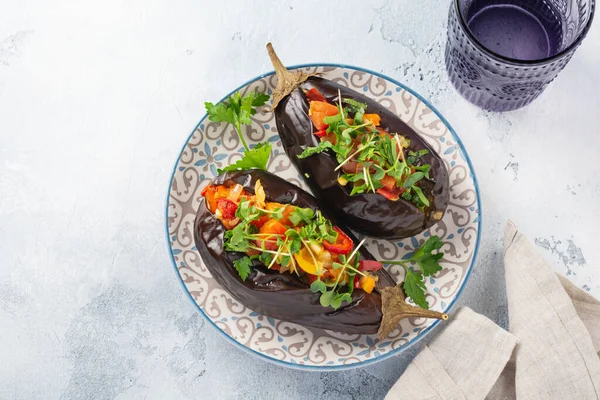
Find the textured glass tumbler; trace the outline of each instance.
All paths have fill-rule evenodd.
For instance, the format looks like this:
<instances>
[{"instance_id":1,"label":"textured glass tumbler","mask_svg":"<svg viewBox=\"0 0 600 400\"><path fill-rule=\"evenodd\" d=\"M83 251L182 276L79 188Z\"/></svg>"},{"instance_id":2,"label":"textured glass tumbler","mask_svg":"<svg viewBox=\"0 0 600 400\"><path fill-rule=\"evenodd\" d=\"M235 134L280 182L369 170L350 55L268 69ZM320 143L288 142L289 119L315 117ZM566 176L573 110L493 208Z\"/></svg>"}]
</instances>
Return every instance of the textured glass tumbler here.
<instances>
[{"instance_id":1,"label":"textured glass tumbler","mask_svg":"<svg viewBox=\"0 0 600 400\"><path fill-rule=\"evenodd\" d=\"M450 8L448 26L448 37L445 53L446 67L451 80L458 91L469 101L485 109L495 111L506 111L518 109L532 102L558 74L568 62L590 28L593 17L595 5L595 0L503 0L499 1L463 0L453 0ZM547 43L548 56L540 59L520 60L501 55L484 46L469 28L469 19L486 7L495 7L495 3L510 8L513 4L527 14L537 16L536 20L543 28L547 38L552 38L553 43ZM488 31L488 36L496 33Z\"/></svg>"}]
</instances>

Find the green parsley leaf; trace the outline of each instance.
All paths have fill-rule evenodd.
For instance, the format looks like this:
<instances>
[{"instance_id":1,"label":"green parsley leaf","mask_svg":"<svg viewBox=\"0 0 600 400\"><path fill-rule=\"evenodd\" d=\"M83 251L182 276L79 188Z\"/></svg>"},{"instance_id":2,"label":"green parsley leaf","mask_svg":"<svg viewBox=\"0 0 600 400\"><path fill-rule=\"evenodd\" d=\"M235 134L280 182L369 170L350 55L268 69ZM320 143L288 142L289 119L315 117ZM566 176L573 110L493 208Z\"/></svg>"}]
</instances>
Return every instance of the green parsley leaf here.
<instances>
[{"instance_id":1,"label":"green parsley leaf","mask_svg":"<svg viewBox=\"0 0 600 400\"><path fill-rule=\"evenodd\" d=\"M331 116L325 116L323 119L323 123L327 125L329 125L337 123L341 121L342 119L341 113L340 115L338 112L338 114Z\"/></svg>"},{"instance_id":2,"label":"green parsley leaf","mask_svg":"<svg viewBox=\"0 0 600 400\"><path fill-rule=\"evenodd\" d=\"M272 147L270 143L260 143L252 149L245 152L242 158L235 163L228 166L220 170L218 170L219 174L223 172L254 169L266 170Z\"/></svg>"},{"instance_id":3,"label":"green parsley leaf","mask_svg":"<svg viewBox=\"0 0 600 400\"><path fill-rule=\"evenodd\" d=\"M413 165L417 162L419 158L427 154L429 154L429 150L425 149L423 149L416 152L410 151L408 157L406 158L407 164L412 166Z\"/></svg>"},{"instance_id":4,"label":"green parsley leaf","mask_svg":"<svg viewBox=\"0 0 600 400\"><path fill-rule=\"evenodd\" d=\"M210 121L215 122L221 122L234 123L235 119L234 111L223 103L222 102L215 105L210 102L205 102L205 107L207 111Z\"/></svg>"},{"instance_id":5,"label":"green parsley leaf","mask_svg":"<svg viewBox=\"0 0 600 400\"><path fill-rule=\"evenodd\" d=\"M226 235L227 240L226 243L226 249L230 251L246 252L250 244L247 238L247 235L245 230L247 225L241 223L231 230L227 231L228 235Z\"/></svg>"},{"instance_id":6,"label":"green parsley leaf","mask_svg":"<svg viewBox=\"0 0 600 400\"><path fill-rule=\"evenodd\" d=\"M320 153L329 149L333 148L333 146L330 142L326 141L321 141L318 146L314 147L309 147L304 150L298 157L298 158L302 159L318 153Z\"/></svg>"},{"instance_id":7,"label":"green parsley leaf","mask_svg":"<svg viewBox=\"0 0 600 400\"><path fill-rule=\"evenodd\" d=\"M426 165L418 166L414 166L415 170L423 172L426 178L429 179L430 179L429 173L430 171L430 167L432 167L428 164L424 164Z\"/></svg>"},{"instance_id":8,"label":"green parsley leaf","mask_svg":"<svg viewBox=\"0 0 600 400\"><path fill-rule=\"evenodd\" d=\"M354 115L354 123L357 124L363 124L364 121L363 118L365 111L365 109L361 108L357 110Z\"/></svg>"},{"instance_id":9,"label":"green parsley leaf","mask_svg":"<svg viewBox=\"0 0 600 400\"><path fill-rule=\"evenodd\" d=\"M345 301L350 303L352 300L352 296L348 293L338 293L332 298L331 303L331 307L335 309L336 309L340 308L342 303Z\"/></svg>"},{"instance_id":10,"label":"green parsley leaf","mask_svg":"<svg viewBox=\"0 0 600 400\"><path fill-rule=\"evenodd\" d=\"M420 172L415 172L406 179L403 186L407 188L414 186L417 182L424 178L424 173Z\"/></svg>"},{"instance_id":11,"label":"green parsley leaf","mask_svg":"<svg viewBox=\"0 0 600 400\"><path fill-rule=\"evenodd\" d=\"M423 275L419 272L413 272L411 269L407 268L403 287L405 292L407 296L411 298L415 304L424 309L429 309L429 305L425 297L425 292L426 288L423 279Z\"/></svg>"},{"instance_id":12,"label":"green parsley leaf","mask_svg":"<svg viewBox=\"0 0 600 400\"><path fill-rule=\"evenodd\" d=\"M311 284L310 289L313 293L322 292L320 293L325 293L327 290L327 288L324 282L319 279L317 280L316 280Z\"/></svg>"},{"instance_id":13,"label":"green parsley leaf","mask_svg":"<svg viewBox=\"0 0 600 400\"><path fill-rule=\"evenodd\" d=\"M325 221L325 222L318 224L318 226L319 232L324 241L326 241L332 244L336 242L338 234L335 230L333 230L332 226L330 221Z\"/></svg>"},{"instance_id":14,"label":"green parsley leaf","mask_svg":"<svg viewBox=\"0 0 600 400\"><path fill-rule=\"evenodd\" d=\"M429 201L425 195L424 194L421 188L417 186L413 186L413 189L417 195L420 202L424 204L425 206L429 206Z\"/></svg>"},{"instance_id":15,"label":"green parsley leaf","mask_svg":"<svg viewBox=\"0 0 600 400\"><path fill-rule=\"evenodd\" d=\"M289 219L293 224L295 226L299 224L299 223L303 221L309 224L315 215L314 211L312 209L308 208L295 207L294 211L289 215Z\"/></svg>"},{"instance_id":16,"label":"green parsley leaf","mask_svg":"<svg viewBox=\"0 0 600 400\"><path fill-rule=\"evenodd\" d=\"M241 142L248 153L249 148L243 136L241 129L241 125L249 125L252 123L251 116L257 113L255 108L264 105L269 98L268 94L251 92L243 97L237 92L228 97L227 101L220 102L216 105L209 102L205 102L205 107L210 120L214 122L226 122L234 125Z\"/></svg>"},{"instance_id":17,"label":"green parsley leaf","mask_svg":"<svg viewBox=\"0 0 600 400\"><path fill-rule=\"evenodd\" d=\"M280 264L282 267L286 267L290 264L291 260L291 257L289 256L283 256L282 258L281 256Z\"/></svg>"},{"instance_id":18,"label":"green parsley leaf","mask_svg":"<svg viewBox=\"0 0 600 400\"><path fill-rule=\"evenodd\" d=\"M333 291L325 291L327 292L321 294L320 298L320 302L321 306L326 307L330 306L335 296L335 292Z\"/></svg>"},{"instance_id":19,"label":"green parsley leaf","mask_svg":"<svg viewBox=\"0 0 600 400\"><path fill-rule=\"evenodd\" d=\"M343 268L344 264L343 264L337 262L333 262L332 266L334 270L336 270L342 268Z\"/></svg>"},{"instance_id":20,"label":"green parsley leaf","mask_svg":"<svg viewBox=\"0 0 600 400\"><path fill-rule=\"evenodd\" d=\"M415 262L419 265L424 276L429 276L433 275L442 269L441 264L440 266L439 261L443 256L442 252L434 254L432 252L440 249L443 245L443 243L438 236L432 236L426 241L424 245L417 249L411 257L404 261Z\"/></svg>"},{"instance_id":21,"label":"green parsley leaf","mask_svg":"<svg viewBox=\"0 0 600 400\"><path fill-rule=\"evenodd\" d=\"M248 275L250 274L251 270L252 262L250 258L251 257L245 256L241 258L234 261L234 264L237 271L241 279L245 281Z\"/></svg>"},{"instance_id":22,"label":"green parsley leaf","mask_svg":"<svg viewBox=\"0 0 600 400\"><path fill-rule=\"evenodd\" d=\"M254 94L252 103L252 107L259 107L264 105L268 101L270 97L268 94L264 93L252 92Z\"/></svg>"},{"instance_id":23,"label":"green parsley leaf","mask_svg":"<svg viewBox=\"0 0 600 400\"><path fill-rule=\"evenodd\" d=\"M259 255L259 261L266 266L270 265L273 259L273 255L269 253L263 252Z\"/></svg>"},{"instance_id":24,"label":"green parsley leaf","mask_svg":"<svg viewBox=\"0 0 600 400\"><path fill-rule=\"evenodd\" d=\"M353 136L354 130L353 128L345 128L341 133L342 138L345 140L346 144L351 144L355 136L355 133Z\"/></svg>"},{"instance_id":25,"label":"green parsley leaf","mask_svg":"<svg viewBox=\"0 0 600 400\"><path fill-rule=\"evenodd\" d=\"M302 243L299 237L298 237L291 240L289 246L290 253L295 254L299 252L301 248L302 244Z\"/></svg>"},{"instance_id":26,"label":"green parsley leaf","mask_svg":"<svg viewBox=\"0 0 600 400\"><path fill-rule=\"evenodd\" d=\"M358 110L366 110L368 104L360 102L356 100L348 98L347 98L343 100L343 102L351 107L354 112Z\"/></svg>"},{"instance_id":27,"label":"green parsley leaf","mask_svg":"<svg viewBox=\"0 0 600 400\"><path fill-rule=\"evenodd\" d=\"M350 182L356 182L364 179L364 175L360 174L343 174L342 177L343 177Z\"/></svg>"},{"instance_id":28,"label":"green parsley leaf","mask_svg":"<svg viewBox=\"0 0 600 400\"><path fill-rule=\"evenodd\" d=\"M242 220L247 222L255 220L259 217L259 213L254 206L251 206L249 200L244 200L240 202L236 211L236 216Z\"/></svg>"}]
</instances>

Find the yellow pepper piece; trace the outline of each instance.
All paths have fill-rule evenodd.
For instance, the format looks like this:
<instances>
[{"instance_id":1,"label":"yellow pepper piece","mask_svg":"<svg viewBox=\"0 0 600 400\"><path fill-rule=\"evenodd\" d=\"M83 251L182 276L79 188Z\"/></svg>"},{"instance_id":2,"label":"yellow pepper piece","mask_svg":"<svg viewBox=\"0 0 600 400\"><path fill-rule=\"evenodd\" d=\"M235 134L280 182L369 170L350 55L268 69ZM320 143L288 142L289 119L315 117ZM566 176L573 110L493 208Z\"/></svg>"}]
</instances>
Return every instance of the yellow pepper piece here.
<instances>
[{"instance_id":1,"label":"yellow pepper piece","mask_svg":"<svg viewBox=\"0 0 600 400\"><path fill-rule=\"evenodd\" d=\"M299 267L304 271L309 274L314 275L321 275L322 273L320 266L315 265L313 258L307 248L303 247L298 253L294 254L294 257Z\"/></svg>"},{"instance_id":2,"label":"yellow pepper piece","mask_svg":"<svg viewBox=\"0 0 600 400\"><path fill-rule=\"evenodd\" d=\"M348 180L341 176L339 177L338 178L338 183L342 186L346 186L348 184Z\"/></svg>"},{"instance_id":3,"label":"yellow pepper piece","mask_svg":"<svg viewBox=\"0 0 600 400\"><path fill-rule=\"evenodd\" d=\"M361 276L360 281L361 288L367 293L371 293L373 290L375 286L375 280L371 275L367 275L365 276Z\"/></svg>"}]
</instances>

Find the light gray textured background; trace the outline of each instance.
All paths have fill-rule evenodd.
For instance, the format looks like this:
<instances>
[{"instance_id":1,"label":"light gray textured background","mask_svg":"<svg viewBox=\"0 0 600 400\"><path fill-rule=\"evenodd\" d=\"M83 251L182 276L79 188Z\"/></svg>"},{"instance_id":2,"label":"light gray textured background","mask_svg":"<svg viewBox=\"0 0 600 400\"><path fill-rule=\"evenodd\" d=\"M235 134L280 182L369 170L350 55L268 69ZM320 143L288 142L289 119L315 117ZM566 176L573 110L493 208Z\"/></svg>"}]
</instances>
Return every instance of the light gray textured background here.
<instances>
[{"instance_id":1,"label":"light gray textured background","mask_svg":"<svg viewBox=\"0 0 600 400\"><path fill-rule=\"evenodd\" d=\"M540 251L579 286L600 297L600 283L597 227L600 222L600 127L600 27L597 23L566 69L538 100L524 110L503 114L487 113L465 102L449 84L443 61L448 0L391 1L264 1L260 2L183 0L27 1L1 0L0 5L0 399L255 399L312 398L337 399L382 398L418 349L367 368L339 373L311 373L285 369L260 361L228 344L205 322L183 292L170 262L164 231L165 197L171 171L183 142L204 113L203 101L215 101L248 79L271 69L264 45L271 40L285 63L336 62L351 64L379 71L403 82L430 100L447 118L465 143L479 177L483 207L483 234L477 265L460 301L503 325L507 324L502 261L501 233L505 219L511 218L538 244Z\"/></svg>"}]
</instances>

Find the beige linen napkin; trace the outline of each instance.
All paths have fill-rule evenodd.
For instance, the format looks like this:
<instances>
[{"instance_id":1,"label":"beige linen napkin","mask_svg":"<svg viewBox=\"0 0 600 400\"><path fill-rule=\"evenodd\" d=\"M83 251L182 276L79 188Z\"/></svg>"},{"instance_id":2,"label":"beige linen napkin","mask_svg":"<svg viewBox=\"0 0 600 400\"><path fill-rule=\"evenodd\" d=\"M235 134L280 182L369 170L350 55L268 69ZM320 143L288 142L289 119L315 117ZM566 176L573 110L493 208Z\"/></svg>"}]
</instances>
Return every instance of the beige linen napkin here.
<instances>
[{"instance_id":1,"label":"beige linen napkin","mask_svg":"<svg viewBox=\"0 0 600 400\"><path fill-rule=\"evenodd\" d=\"M385 400L452 399L600 399L600 361L597 353L600 349L600 302L577 288L565 278L557 276L532 245L517 229L512 222L508 222L505 232L504 255L510 334L488 319L467 308L460 308L443 332L419 353L387 395Z\"/></svg>"}]
</instances>

